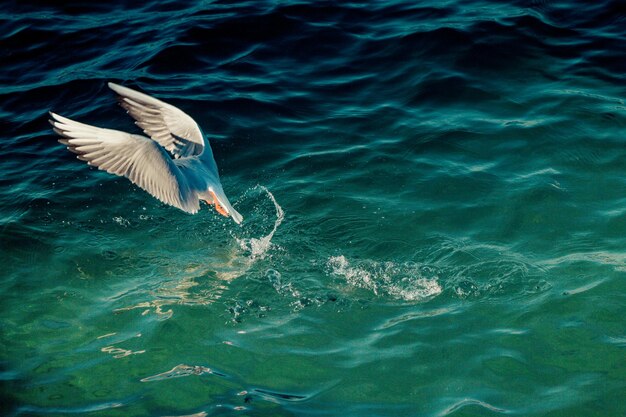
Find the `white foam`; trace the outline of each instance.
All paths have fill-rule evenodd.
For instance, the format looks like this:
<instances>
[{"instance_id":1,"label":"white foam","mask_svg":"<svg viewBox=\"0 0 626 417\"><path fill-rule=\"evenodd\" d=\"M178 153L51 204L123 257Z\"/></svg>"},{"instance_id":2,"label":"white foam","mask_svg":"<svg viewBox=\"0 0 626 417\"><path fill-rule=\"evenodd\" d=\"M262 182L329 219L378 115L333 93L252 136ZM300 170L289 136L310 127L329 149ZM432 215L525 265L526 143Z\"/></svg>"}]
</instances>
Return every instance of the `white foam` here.
<instances>
[{"instance_id":1,"label":"white foam","mask_svg":"<svg viewBox=\"0 0 626 417\"><path fill-rule=\"evenodd\" d=\"M441 293L442 289L436 275L425 277L418 264L412 263L379 262L368 260L362 262L353 267L344 255L329 257L327 265L333 275L341 276L352 286L369 290L380 297L386 295L405 301L422 301L433 297Z\"/></svg>"},{"instance_id":2,"label":"white foam","mask_svg":"<svg viewBox=\"0 0 626 417\"><path fill-rule=\"evenodd\" d=\"M119 225L125 227L127 227L131 225L131 224L129 220L124 218L125 217L117 216L115 217L113 217L113 221Z\"/></svg>"},{"instance_id":3,"label":"white foam","mask_svg":"<svg viewBox=\"0 0 626 417\"><path fill-rule=\"evenodd\" d=\"M378 285L372 278L371 273L365 269L357 267L352 267L344 255L339 255L341 256L330 257L328 261L328 265L332 270L333 274L342 276L346 279L348 283L354 286L371 290L376 294L378 294Z\"/></svg>"}]
</instances>

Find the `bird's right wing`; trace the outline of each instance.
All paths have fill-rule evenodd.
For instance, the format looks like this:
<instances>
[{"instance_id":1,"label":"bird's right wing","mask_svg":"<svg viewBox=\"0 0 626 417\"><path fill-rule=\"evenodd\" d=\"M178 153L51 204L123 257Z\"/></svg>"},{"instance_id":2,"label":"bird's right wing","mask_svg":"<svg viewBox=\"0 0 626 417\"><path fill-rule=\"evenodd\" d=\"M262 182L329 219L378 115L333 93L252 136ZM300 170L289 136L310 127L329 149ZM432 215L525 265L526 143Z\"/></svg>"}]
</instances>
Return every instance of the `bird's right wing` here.
<instances>
[{"instance_id":1,"label":"bird's right wing","mask_svg":"<svg viewBox=\"0 0 626 417\"><path fill-rule=\"evenodd\" d=\"M150 96L120 85L109 82L108 86L119 95L119 104L136 120L136 124L143 129L145 133L171 153L176 158L183 157L196 156L203 153L205 145L202 133L196 122L188 115L176 107Z\"/></svg>"},{"instance_id":2,"label":"bird's right wing","mask_svg":"<svg viewBox=\"0 0 626 417\"><path fill-rule=\"evenodd\" d=\"M52 118L50 122L58 134L63 137L58 141L67 146L69 150L77 154L78 158L109 173L125 177L164 203L171 205L189 213L196 213L199 209L199 201L196 192L190 189L185 177L167 153L154 141L144 136L131 134L115 130L100 128L80 123L50 112Z\"/></svg>"}]
</instances>

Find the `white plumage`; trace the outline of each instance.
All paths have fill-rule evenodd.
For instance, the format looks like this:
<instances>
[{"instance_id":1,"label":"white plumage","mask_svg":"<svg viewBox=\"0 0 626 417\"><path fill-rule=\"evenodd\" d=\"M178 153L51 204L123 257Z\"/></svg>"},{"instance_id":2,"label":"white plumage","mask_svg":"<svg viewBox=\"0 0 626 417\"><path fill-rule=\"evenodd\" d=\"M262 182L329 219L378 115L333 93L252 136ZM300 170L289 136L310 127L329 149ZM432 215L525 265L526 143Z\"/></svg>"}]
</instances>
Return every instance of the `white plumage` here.
<instances>
[{"instance_id":1,"label":"white plumage","mask_svg":"<svg viewBox=\"0 0 626 417\"><path fill-rule=\"evenodd\" d=\"M150 138L115 130L96 127L74 121L50 111L52 128L63 138L58 140L69 148L80 159L109 173L125 177L161 201L192 214L200 209L199 201L204 200L215 207L220 214L232 217L237 224L241 223L242 217L232 206L223 191L216 165L209 145L195 121L180 109L147 95L110 82L108 86L118 94L120 103Z\"/></svg>"}]
</instances>

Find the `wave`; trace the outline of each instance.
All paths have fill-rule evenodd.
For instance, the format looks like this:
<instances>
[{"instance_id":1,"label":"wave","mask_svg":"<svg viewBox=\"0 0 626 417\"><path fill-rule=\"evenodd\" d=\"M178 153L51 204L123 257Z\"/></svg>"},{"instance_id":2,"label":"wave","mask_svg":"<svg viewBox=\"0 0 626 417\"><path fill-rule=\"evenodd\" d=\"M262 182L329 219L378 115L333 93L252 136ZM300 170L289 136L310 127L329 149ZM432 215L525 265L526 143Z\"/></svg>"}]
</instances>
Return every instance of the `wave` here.
<instances>
[{"instance_id":1,"label":"wave","mask_svg":"<svg viewBox=\"0 0 626 417\"><path fill-rule=\"evenodd\" d=\"M619 404L618 367L625 339L616 325L624 266L624 97L626 11L623 1L525 1L417 2L406 0L363 3L250 1L62 3L46 0L9 1L1 17L0 122L2 126L0 173L0 260L5 267L0 293L6 310L6 357L30 359L1 364L20 412L76 414L124 405L127 415L146 413L145 396L137 396L137 383L164 406L147 410L155 414L189 414L193 400L209 402L192 408L198 415L225 412L216 407L232 403L262 414L273 403L276 413L323 415L344 407L347 413L446 414L480 413L534 415L589 406L603 396L603 415L620 415L610 404ZM123 179L85 170L56 140L45 116L50 109L105 127L138 132L107 90L106 81L117 81L157 95L191 114L207 132L226 187L247 219L240 228L208 210L191 217L151 198ZM434 390L454 382L457 396L445 397L403 389L426 376ZM304 395L303 380L339 381L319 402ZM524 367L527 385L539 386L537 393L518 389L511 376ZM203 360L209 354L230 380L213 378ZM94 341L95 334L144 334L132 342L120 337ZM212 394L206 401L192 394L210 379ZM558 383L537 369L558 370ZM450 363L464 363L464 374L451 372ZM603 352L602 360L589 364L590 352ZM555 392L577 401L554 402ZM198 387L176 392L178 383Z\"/></svg>"}]
</instances>

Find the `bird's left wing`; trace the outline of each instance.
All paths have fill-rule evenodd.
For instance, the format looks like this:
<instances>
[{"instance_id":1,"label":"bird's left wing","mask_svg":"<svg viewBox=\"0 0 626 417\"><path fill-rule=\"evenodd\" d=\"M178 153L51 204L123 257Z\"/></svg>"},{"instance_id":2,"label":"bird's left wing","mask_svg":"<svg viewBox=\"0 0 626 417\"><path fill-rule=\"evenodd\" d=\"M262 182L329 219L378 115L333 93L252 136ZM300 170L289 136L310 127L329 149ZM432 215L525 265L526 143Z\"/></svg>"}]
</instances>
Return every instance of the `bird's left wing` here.
<instances>
[{"instance_id":1,"label":"bird's left wing","mask_svg":"<svg viewBox=\"0 0 626 417\"><path fill-rule=\"evenodd\" d=\"M109 82L108 86L119 95L119 104L136 120L136 124L143 129L145 133L171 153L175 158L201 155L205 146L202 133L196 122L188 115L176 107L155 98L126 87Z\"/></svg>"}]
</instances>

